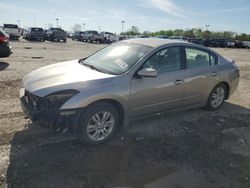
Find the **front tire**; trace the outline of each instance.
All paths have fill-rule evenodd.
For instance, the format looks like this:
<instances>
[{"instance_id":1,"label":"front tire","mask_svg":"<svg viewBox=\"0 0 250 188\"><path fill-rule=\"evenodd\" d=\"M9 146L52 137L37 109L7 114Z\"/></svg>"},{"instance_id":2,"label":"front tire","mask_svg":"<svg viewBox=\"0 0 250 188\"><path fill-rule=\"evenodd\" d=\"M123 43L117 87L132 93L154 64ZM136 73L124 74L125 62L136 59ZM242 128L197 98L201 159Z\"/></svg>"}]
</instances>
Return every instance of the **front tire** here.
<instances>
[{"instance_id":1,"label":"front tire","mask_svg":"<svg viewBox=\"0 0 250 188\"><path fill-rule=\"evenodd\" d=\"M222 84L218 84L211 92L207 101L206 108L206 109L210 111L214 111L218 109L223 105L224 101L226 98L228 90L225 84L221 83Z\"/></svg>"},{"instance_id":2,"label":"front tire","mask_svg":"<svg viewBox=\"0 0 250 188\"><path fill-rule=\"evenodd\" d=\"M118 128L119 124L119 115L116 108L112 105L109 103L105 102L101 102L92 105L88 107L80 117L78 124L78 136L80 140L82 143L93 144L100 144L107 141L108 140L114 135Z\"/></svg>"}]
</instances>

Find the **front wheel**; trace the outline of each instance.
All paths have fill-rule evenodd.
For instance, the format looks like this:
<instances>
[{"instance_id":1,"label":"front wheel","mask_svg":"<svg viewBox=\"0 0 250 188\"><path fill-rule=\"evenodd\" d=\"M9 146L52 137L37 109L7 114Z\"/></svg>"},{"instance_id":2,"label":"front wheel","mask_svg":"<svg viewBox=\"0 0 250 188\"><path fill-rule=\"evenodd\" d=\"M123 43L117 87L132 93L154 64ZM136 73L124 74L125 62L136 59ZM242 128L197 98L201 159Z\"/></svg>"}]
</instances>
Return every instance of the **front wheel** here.
<instances>
[{"instance_id":1,"label":"front wheel","mask_svg":"<svg viewBox=\"0 0 250 188\"><path fill-rule=\"evenodd\" d=\"M99 144L104 142L111 138L117 130L117 129L119 125L119 115L115 107L109 103L105 102L100 102L102 103L98 103L94 104L87 108L81 116L78 123L78 128L79 138L82 143L95 144Z\"/></svg>"},{"instance_id":2,"label":"front wheel","mask_svg":"<svg viewBox=\"0 0 250 188\"><path fill-rule=\"evenodd\" d=\"M227 92L227 88L225 84L220 84L216 86L212 91L209 96L208 101L207 99L206 109L212 111L219 109L222 105L226 97L228 90Z\"/></svg>"}]
</instances>

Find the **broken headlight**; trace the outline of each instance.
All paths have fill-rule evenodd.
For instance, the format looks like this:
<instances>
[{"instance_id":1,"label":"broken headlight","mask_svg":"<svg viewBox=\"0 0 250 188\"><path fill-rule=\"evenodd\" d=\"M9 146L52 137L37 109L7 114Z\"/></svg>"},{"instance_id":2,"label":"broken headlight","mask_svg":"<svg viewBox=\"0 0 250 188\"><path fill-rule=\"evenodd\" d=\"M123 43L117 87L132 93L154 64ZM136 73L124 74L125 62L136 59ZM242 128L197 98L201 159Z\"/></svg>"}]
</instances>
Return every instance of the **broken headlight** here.
<instances>
[{"instance_id":1,"label":"broken headlight","mask_svg":"<svg viewBox=\"0 0 250 188\"><path fill-rule=\"evenodd\" d=\"M47 110L52 111L57 110L68 100L75 95L79 93L79 91L75 90L66 90L58 92L48 95L47 97L46 95L46 100L47 106L49 109Z\"/></svg>"}]
</instances>

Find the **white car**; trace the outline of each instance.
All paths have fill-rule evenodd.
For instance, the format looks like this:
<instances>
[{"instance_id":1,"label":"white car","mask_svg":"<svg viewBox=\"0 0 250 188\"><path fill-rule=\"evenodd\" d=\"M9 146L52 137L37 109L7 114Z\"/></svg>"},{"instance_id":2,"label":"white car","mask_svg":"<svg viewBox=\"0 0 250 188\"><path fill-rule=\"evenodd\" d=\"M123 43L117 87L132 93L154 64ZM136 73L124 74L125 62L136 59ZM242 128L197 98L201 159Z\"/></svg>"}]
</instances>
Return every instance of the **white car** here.
<instances>
[{"instance_id":1,"label":"white car","mask_svg":"<svg viewBox=\"0 0 250 188\"><path fill-rule=\"evenodd\" d=\"M4 24L3 27L4 31L9 34L10 38L13 39L18 40L20 36L20 30L16 24Z\"/></svg>"},{"instance_id":2,"label":"white car","mask_svg":"<svg viewBox=\"0 0 250 188\"><path fill-rule=\"evenodd\" d=\"M250 48L250 41L243 41L243 47L248 48Z\"/></svg>"}]
</instances>

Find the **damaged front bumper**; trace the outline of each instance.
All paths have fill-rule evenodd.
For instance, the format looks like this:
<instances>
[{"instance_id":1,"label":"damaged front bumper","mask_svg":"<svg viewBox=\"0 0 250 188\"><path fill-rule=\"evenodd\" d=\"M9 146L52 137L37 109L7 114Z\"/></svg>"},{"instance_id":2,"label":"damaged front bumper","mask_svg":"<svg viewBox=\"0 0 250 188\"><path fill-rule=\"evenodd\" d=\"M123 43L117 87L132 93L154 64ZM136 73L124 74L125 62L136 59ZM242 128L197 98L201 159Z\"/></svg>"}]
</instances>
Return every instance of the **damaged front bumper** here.
<instances>
[{"instance_id":1,"label":"damaged front bumper","mask_svg":"<svg viewBox=\"0 0 250 188\"><path fill-rule=\"evenodd\" d=\"M26 116L34 122L37 123L49 126L55 130L60 131L58 130L63 130L66 128L73 131L74 132L76 131L77 123L78 118L80 113L80 109L75 109L61 110L60 108L51 110L47 105L46 107L46 103L43 100L43 104L36 104L39 102L34 99L37 96L33 96L23 88L20 91L20 98L21 106ZM44 99L40 98L40 102Z\"/></svg>"}]
</instances>

